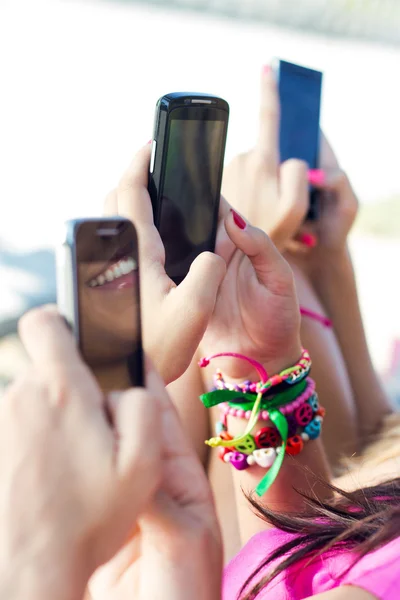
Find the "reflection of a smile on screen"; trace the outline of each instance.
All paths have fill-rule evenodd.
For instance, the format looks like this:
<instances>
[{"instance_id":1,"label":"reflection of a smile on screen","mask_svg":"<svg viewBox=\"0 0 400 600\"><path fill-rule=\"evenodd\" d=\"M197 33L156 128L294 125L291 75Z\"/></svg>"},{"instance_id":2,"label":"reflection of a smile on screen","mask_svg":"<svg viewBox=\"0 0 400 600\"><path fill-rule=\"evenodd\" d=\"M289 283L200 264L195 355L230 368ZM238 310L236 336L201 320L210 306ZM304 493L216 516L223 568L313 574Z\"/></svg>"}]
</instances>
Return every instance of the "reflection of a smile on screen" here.
<instances>
[{"instance_id":1,"label":"reflection of a smile on screen","mask_svg":"<svg viewBox=\"0 0 400 600\"><path fill-rule=\"evenodd\" d=\"M127 358L136 349L138 332L138 307L137 264L133 257L127 256L115 262L109 263L100 262L80 263L78 268L79 278L80 327L82 353L89 364L104 364L118 362Z\"/></svg>"}]
</instances>

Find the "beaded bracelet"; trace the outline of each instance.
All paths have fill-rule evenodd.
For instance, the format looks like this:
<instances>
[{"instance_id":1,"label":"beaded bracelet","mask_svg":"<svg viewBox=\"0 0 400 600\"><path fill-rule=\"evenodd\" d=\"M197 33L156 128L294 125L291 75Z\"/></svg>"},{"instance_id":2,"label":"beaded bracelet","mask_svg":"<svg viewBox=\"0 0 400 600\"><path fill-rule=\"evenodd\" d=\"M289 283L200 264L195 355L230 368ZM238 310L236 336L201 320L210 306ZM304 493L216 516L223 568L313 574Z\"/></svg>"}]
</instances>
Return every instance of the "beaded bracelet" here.
<instances>
[{"instance_id":1,"label":"beaded bracelet","mask_svg":"<svg viewBox=\"0 0 400 600\"><path fill-rule=\"evenodd\" d=\"M303 348L301 357L296 365L285 370L280 373L269 378L268 377L263 367L257 363L259 373L264 375L261 381L257 383L246 381L240 384L227 384L224 380L221 371L217 370L214 380L216 390L227 390L246 393L259 393L260 391L264 394L273 387L283 384L289 385L293 385L308 376L311 366L311 361L309 353ZM223 356L230 356L244 359L243 358L255 366L255 361L234 353L223 353L214 355L210 357L201 359L199 363L200 367L208 366L211 359Z\"/></svg>"},{"instance_id":2,"label":"beaded bracelet","mask_svg":"<svg viewBox=\"0 0 400 600\"><path fill-rule=\"evenodd\" d=\"M242 443L219 449L219 457L225 462L229 462L238 470L244 470L256 464L264 468L270 468L279 454L283 451L281 437L277 428L272 426L264 426L253 435L249 434ZM317 396L314 392L311 397L307 399L303 405L306 409L301 412L297 411L288 422L288 438L286 444L285 453L292 456L299 454L303 449L305 442L316 439L320 436L323 419L326 411L319 405ZM228 433L226 424L222 422L217 422L217 431L226 441L233 440L233 436Z\"/></svg>"},{"instance_id":3,"label":"beaded bracelet","mask_svg":"<svg viewBox=\"0 0 400 600\"><path fill-rule=\"evenodd\" d=\"M303 350L300 360L292 367L272 377L268 377L264 367L254 360L237 353L220 353L207 358L203 358L199 363L200 368L207 366L213 358L229 356L247 361L256 369L260 376L260 381L256 383L247 382L237 385L226 384L221 375L217 374L218 388L201 396L201 400L207 408L226 402L233 404L238 401L238 392L241 400L251 404L251 409L247 425L243 434L234 438L227 433L225 423L223 423L218 436L204 442L211 447L220 447L229 451L238 452L238 448L247 448L252 438L251 434L259 418L259 414L263 408L268 411L268 418L274 424L282 442L280 453L275 451L276 456L267 473L258 485L255 491L260 496L264 494L272 484L278 474L282 464L287 446L289 426L287 416L282 412L282 408L294 401L293 397L287 398L288 386L299 386L307 377L311 368L311 360L307 351ZM272 388L282 390L282 383L287 384L282 393L278 394L272 398L268 396ZM265 402L268 408L262 407ZM305 392L303 388L299 395ZM306 385L313 385L313 382ZM224 455L229 453L224 451Z\"/></svg>"},{"instance_id":4,"label":"beaded bracelet","mask_svg":"<svg viewBox=\"0 0 400 600\"><path fill-rule=\"evenodd\" d=\"M281 406L280 411L284 414L289 414L294 412L298 409L315 394L315 382L310 378L305 379L305 386L302 386L304 391L300 395L297 393L291 402L289 397L289 403ZM226 415L249 420L251 417L251 410L245 410L242 405L238 408L236 402L225 402L220 405L221 412ZM268 410L259 410L258 419L265 421L269 419L269 414Z\"/></svg>"}]
</instances>

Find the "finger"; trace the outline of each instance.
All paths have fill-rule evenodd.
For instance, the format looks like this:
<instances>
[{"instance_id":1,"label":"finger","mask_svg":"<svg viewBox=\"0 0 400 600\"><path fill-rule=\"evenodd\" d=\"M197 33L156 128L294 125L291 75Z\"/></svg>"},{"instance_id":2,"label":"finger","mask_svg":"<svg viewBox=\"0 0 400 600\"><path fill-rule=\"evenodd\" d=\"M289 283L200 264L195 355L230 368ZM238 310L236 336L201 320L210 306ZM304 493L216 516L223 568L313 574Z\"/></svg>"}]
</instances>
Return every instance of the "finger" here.
<instances>
[{"instance_id":1,"label":"finger","mask_svg":"<svg viewBox=\"0 0 400 600\"><path fill-rule=\"evenodd\" d=\"M66 369L77 368L85 369L84 364L79 354L74 337L54 306L47 306L45 307L35 308L27 313L20 319L18 327L20 336L23 344L33 364L47 368L50 368L55 365L65 367Z\"/></svg>"},{"instance_id":2,"label":"finger","mask_svg":"<svg viewBox=\"0 0 400 600\"><path fill-rule=\"evenodd\" d=\"M295 159L291 159L283 163L280 168L280 209L282 212L282 217L276 232L274 232L274 240L279 247L294 237L302 225L306 217L309 207L309 197L308 168L305 162Z\"/></svg>"},{"instance_id":3,"label":"finger","mask_svg":"<svg viewBox=\"0 0 400 600\"><path fill-rule=\"evenodd\" d=\"M275 173L279 163L279 127L280 111L278 91L274 74L270 66L266 65L263 69L261 79L261 96L259 122L259 134L256 146L256 152L264 162L266 167Z\"/></svg>"},{"instance_id":4,"label":"finger","mask_svg":"<svg viewBox=\"0 0 400 600\"><path fill-rule=\"evenodd\" d=\"M285 251L289 254L300 256L299 255L305 256L309 254L312 248L306 244L299 239L295 238L286 243Z\"/></svg>"},{"instance_id":5,"label":"finger","mask_svg":"<svg viewBox=\"0 0 400 600\"><path fill-rule=\"evenodd\" d=\"M335 169L330 171L326 171L319 169L309 171L308 176L310 183L315 187L322 190L339 194L349 190L353 193L350 182L346 174L341 169Z\"/></svg>"},{"instance_id":6,"label":"finger","mask_svg":"<svg viewBox=\"0 0 400 600\"><path fill-rule=\"evenodd\" d=\"M118 199L117 190L115 189L108 193L104 201L103 210L103 214L106 216L113 216L118 215Z\"/></svg>"},{"instance_id":7,"label":"finger","mask_svg":"<svg viewBox=\"0 0 400 600\"><path fill-rule=\"evenodd\" d=\"M151 149L148 144L137 153L129 167L121 179L118 186L118 214L130 219L137 227L141 224L153 224L153 211L150 197L147 189L148 183L148 177Z\"/></svg>"},{"instance_id":8,"label":"finger","mask_svg":"<svg viewBox=\"0 0 400 600\"><path fill-rule=\"evenodd\" d=\"M165 321L173 323L175 328L171 329L169 343L171 347L178 346L182 349L180 359L184 356L188 367L205 332L214 309L218 292L226 271L225 261L221 257L205 251L194 260L188 274L180 285L170 290L164 301ZM173 356L164 356L162 352L157 359L157 365L161 372L168 372L170 368L169 363L174 360ZM153 350L157 356L157 349ZM159 360L163 363L160 367Z\"/></svg>"},{"instance_id":9,"label":"finger","mask_svg":"<svg viewBox=\"0 0 400 600\"><path fill-rule=\"evenodd\" d=\"M237 213L232 209L225 222L226 229L229 236L238 249L242 251L250 260L253 266L257 280L270 289L271 292L281 295L292 294L292 276L290 268L267 235L259 229L252 226L244 220L242 216Z\"/></svg>"},{"instance_id":10,"label":"finger","mask_svg":"<svg viewBox=\"0 0 400 600\"><path fill-rule=\"evenodd\" d=\"M120 509L128 512L130 523L135 523L140 513L151 500L154 493L161 482L162 472L162 454L163 446L162 423L162 412L157 396L143 388L137 388L121 393L110 394L106 400L109 411L112 415L112 422L116 439L115 466L122 489L119 490L121 504Z\"/></svg>"},{"instance_id":11,"label":"finger","mask_svg":"<svg viewBox=\"0 0 400 600\"><path fill-rule=\"evenodd\" d=\"M146 497L154 490L159 481L162 449L162 442L160 433L162 420L161 409L157 396L142 388L135 388L122 393L115 392L107 397L107 405L112 417L115 434L118 441L116 466L121 479L128 482L129 487L135 487L139 502L141 504L139 496Z\"/></svg>"}]
</instances>

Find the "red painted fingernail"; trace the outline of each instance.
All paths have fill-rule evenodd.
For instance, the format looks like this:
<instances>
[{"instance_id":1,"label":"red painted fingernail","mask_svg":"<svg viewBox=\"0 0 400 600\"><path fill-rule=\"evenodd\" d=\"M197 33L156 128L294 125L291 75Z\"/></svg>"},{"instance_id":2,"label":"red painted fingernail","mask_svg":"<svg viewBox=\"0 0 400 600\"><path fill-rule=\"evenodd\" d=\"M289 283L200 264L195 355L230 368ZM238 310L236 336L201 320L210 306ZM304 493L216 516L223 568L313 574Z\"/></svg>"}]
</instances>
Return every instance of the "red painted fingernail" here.
<instances>
[{"instance_id":1,"label":"red painted fingernail","mask_svg":"<svg viewBox=\"0 0 400 600\"><path fill-rule=\"evenodd\" d=\"M271 66L267 64L265 65L263 65L262 71L263 75L266 75L270 73L271 71Z\"/></svg>"},{"instance_id":2,"label":"red painted fingernail","mask_svg":"<svg viewBox=\"0 0 400 600\"><path fill-rule=\"evenodd\" d=\"M317 239L315 235L310 233L304 233L300 235L299 240L302 243L306 246L310 248L314 248L317 244Z\"/></svg>"},{"instance_id":3,"label":"red painted fingernail","mask_svg":"<svg viewBox=\"0 0 400 600\"><path fill-rule=\"evenodd\" d=\"M233 219L237 227L238 227L242 230L244 230L246 228L247 224L245 220L237 213L232 208L231 210L231 214L232 212Z\"/></svg>"},{"instance_id":4,"label":"red painted fingernail","mask_svg":"<svg viewBox=\"0 0 400 600\"><path fill-rule=\"evenodd\" d=\"M311 185L323 185L325 182L326 176L325 178L325 173L323 170L319 169L310 169L308 172L308 180Z\"/></svg>"},{"instance_id":5,"label":"red painted fingernail","mask_svg":"<svg viewBox=\"0 0 400 600\"><path fill-rule=\"evenodd\" d=\"M152 143L152 139L150 139L147 143L147 145Z\"/></svg>"}]
</instances>

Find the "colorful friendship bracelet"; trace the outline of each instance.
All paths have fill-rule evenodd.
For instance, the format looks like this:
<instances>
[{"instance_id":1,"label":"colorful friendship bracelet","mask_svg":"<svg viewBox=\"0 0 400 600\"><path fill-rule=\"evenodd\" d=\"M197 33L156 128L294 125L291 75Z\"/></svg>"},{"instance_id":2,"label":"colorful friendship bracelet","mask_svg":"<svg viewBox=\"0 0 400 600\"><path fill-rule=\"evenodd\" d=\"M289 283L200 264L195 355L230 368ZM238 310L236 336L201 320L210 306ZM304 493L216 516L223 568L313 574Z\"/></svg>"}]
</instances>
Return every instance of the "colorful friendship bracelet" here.
<instances>
[{"instance_id":1,"label":"colorful friendship bracelet","mask_svg":"<svg viewBox=\"0 0 400 600\"><path fill-rule=\"evenodd\" d=\"M301 357L296 365L287 369L276 375L256 383L250 381L246 381L240 384L227 384L224 380L222 373L218 370L214 377L214 383L216 390L226 390L244 393L258 393L260 390L264 394L273 387L283 384L292 385L305 378L309 373L311 366L311 361L309 353L303 349ZM219 354L208 358L203 358L199 364L202 367L208 366L210 359L227 355L223 354ZM227 356L235 356L239 358L239 355L232 353L228 353ZM264 373L266 375L265 371L261 365L259 365ZM254 366L254 361L250 361Z\"/></svg>"},{"instance_id":2,"label":"colorful friendship bracelet","mask_svg":"<svg viewBox=\"0 0 400 600\"><path fill-rule=\"evenodd\" d=\"M228 456L231 463L232 456L237 458L236 464L241 465L241 470L257 463L256 458L270 468L256 488L256 492L260 497L269 489L279 472L288 446L288 438L290 415L288 410L283 413L282 408L296 401L292 395L287 395L290 386L297 386L307 378L311 368L311 360L307 351L303 350L300 360L292 367L283 371L277 375L269 377L263 366L254 360L237 353L221 353L202 359L199 363L200 367L208 366L212 358L229 356L247 361L257 370L260 376L260 381L256 383L247 382L237 385L226 384L222 376L218 374L218 388L206 394L202 395L200 399L207 408L225 403L232 405L238 404L238 400L249 407L248 423L243 434L234 438L227 432L226 421L221 424L217 436L205 442L209 447L222 447L221 454ZM263 410L267 410L269 419L275 426L275 437L280 440L281 446L273 452L269 451L271 444L267 448L256 447L254 450L255 438L251 434ZM312 409L305 409L310 421L306 426L313 422L311 434L313 438L305 431L301 432L310 439L315 439L319 434L323 417L322 410L318 406L318 402L315 393L307 401ZM283 392L277 394L273 397L266 396L271 393L271 388L282 390L282 383L287 384ZM256 450L268 450L262 457ZM239 455L253 455L256 451L256 455L249 459ZM288 453L292 453L293 440L291 440ZM305 440L299 435L301 448ZM302 395L305 391L304 387L299 393L297 388L298 396ZM263 457L266 453L269 457L268 461ZM321 414L313 415L319 409ZM305 384L313 387L313 382ZM305 406L305 399L300 402ZM296 408L301 409L300 403ZM273 454L274 460L270 462Z\"/></svg>"},{"instance_id":3,"label":"colorful friendship bracelet","mask_svg":"<svg viewBox=\"0 0 400 600\"><path fill-rule=\"evenodd\" d=\"M313 396L315 392L315 383L309 376L305 381L305 386L302 386L304 390L300 395L297 393L291 402L289 399L289 403L280 407L282 414L288 415L297 411L298 413L303 404ZM239 408L236 403L230 402L226 402L220 405L221 412L227 416L229 415L233 417L250 420L252 411L250 409L246 410L243 407L243 403ZM269 411L262 408L258 414L258 420L262 420L267 421L269 418Z\"/></svg>"},{"instance_id":4,"label":"colorful friendship bracelet","mask_svg":"<svg viewBox=\"0 0 400 600\"><path fill-rule=\"evenodd\" d=\"M220 448L219 456L224 462L229 463L238 470L243 470L255 465L265 468L271 468L277 457L282 451L282 440L276 427L267 426L262 428L253 435L249 434L243 443L226 448ZM305 442L316 439L320 436L325 410L319 406L317 395L313 394L306 402L308 410L296 415L288 425L288 436L285 453L292 456L299 454L303 449ZM226 425L218 423L221 427L220 433L226 440L233 439L226 429Z\"/></svg>"}]
</instances>

